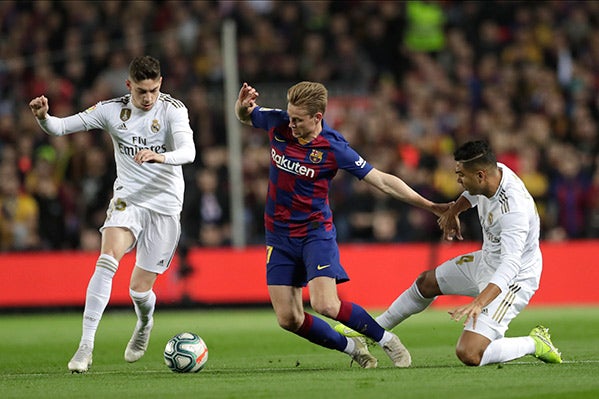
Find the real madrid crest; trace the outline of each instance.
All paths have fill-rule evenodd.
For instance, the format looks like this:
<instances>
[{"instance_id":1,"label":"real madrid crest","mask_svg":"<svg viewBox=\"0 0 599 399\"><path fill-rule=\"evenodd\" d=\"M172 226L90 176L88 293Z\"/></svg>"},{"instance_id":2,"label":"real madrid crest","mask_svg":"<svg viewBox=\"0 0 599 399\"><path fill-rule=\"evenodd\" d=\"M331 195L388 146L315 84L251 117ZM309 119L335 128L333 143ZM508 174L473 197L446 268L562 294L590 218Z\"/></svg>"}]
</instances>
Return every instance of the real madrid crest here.
<instances>
[{"instance_id":1,"label":"real madrid crest","mask_svg":"<svg viewBox=\"0 0 599 399\"><path fill-rule=\"evenodd\" d=\"M309 158L311 162L316 164L321 162L323 157L323 152L318 150L313 149L310 154L309 157Z\"/></svg>"},{"instance_id":2,"label":"real madrid crest","mask_svg":"<svg viewBox=\"0 0 599 399\"><path fill-rule=\"evenodd\" d=\"M155 118L152 122L151 129L153 133L157 133L160 129L160 124L158 120L156 119Z\"/></svg>"},{"instance_id":3,"label":"real madrid crest","mask_svg":"<svg viewBox=\"0 0 599 399\"><path fill-rule=\"evenodd\" d=\"M490 211L487 217L488 226L489 224L490 226L493 222L493 215Z\"/></svg>"},{"instance_id":4,"label":"real madrid crest","mask_svg":"<svg viewBox=\"0 0 599 399\"><path fill-rule=\"evenodd\" d=\"M122 108L121 111L120 115L120 119L124 122L125 122L130 118L131 114L131 109L127 108Z\"/></svg>"}]
</instances>

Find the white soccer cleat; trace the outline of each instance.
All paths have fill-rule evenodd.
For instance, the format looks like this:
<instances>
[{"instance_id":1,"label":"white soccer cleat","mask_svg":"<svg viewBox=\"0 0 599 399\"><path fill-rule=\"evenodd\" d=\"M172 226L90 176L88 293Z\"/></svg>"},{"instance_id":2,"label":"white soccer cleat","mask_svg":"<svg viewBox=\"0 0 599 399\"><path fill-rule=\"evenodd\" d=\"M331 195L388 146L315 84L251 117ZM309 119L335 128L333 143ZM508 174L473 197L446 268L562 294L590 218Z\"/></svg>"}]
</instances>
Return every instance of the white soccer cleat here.
<instances>
[{"instance_id":1,"label":"white soccer cleat","mask_svg":"<svg viewBox=\"0 0 599 399\"><path fill-rule=\"evenodd\" d=\"M68 369L73 373L82 373L88 371L92 363L92 356L93 348L86 344L81 344L74 355L71 359L68 364Z\"/></svg>"},{"instance_id":2,"label":"white soccer cleat","mask_svg":"<svg viewBox=\"0 0 599 399\"><path fill-rule=\"evenodd\" d=\"M405 368L411 366L411 356L409 352L397 336L393 333L393 338L383 345L382 344L382 348L389 357L396 367Z\"/></svg>"},{"instance_id":3,"label":"white soccer cleat","mask_svg":"<svg viewBox=\"0 0 599 399\"><path fill-rule=\"evenodd\" d=\"M148 345L151 331L153 327L153 319L151 319L146 325L145 327L139 327L139 323L136 327L130 340L127 345L124 355L125 360L130 363L135 362L141 358L144 355Z\"/></svg>"},{"instance_id":4,"label":"white soccer cleat","mask_svg":"<svg viewBox=\"0 0 599 399\"><path fill-rule=\"evenodd\" d=\"M353 361L357 362L362 368L376 368L378 363L377 359L373 356L369 352L366 344L364 338L360 337L351 337L347 339L355 341L355 346L354 350L350 355Z\"/></svg>"}]
</instances>

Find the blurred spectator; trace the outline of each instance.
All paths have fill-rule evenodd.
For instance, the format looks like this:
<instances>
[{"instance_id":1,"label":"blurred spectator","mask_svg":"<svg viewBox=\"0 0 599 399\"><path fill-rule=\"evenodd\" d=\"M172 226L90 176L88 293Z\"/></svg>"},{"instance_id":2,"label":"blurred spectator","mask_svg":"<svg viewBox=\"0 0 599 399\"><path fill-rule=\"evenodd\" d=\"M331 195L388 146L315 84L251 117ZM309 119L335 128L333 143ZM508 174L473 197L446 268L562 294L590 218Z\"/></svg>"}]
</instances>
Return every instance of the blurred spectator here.
<instances>
[{"instance_id":1,"label":"blurred spectator","mask_svg":"<svg viewBox=\"0 0 599 399\"><path fill-rule=\"evenodd\" d=\"M120 51L116 51L111 53L109 57L108 66L99 74L97 78L99 82L106 87L109 98L112 98L124 95L127 92L124 83L128 78L128 59L124 52ZM37 90L37 93L45 92Z\"/></svg>"},{"instance_id":2,"label":"blurred spectator","mask_svg":"<svg viewBox=\"0 0 599 399\"><path fill-rule=\"evenodd\" d=\"M588 213L586 217L587 222L587 226L586 237L591 238L599 238L599 163L599 159L596 159L596 165L588 195L589 201L589 206Z\"/></svg>"},{"instance_id":3,"label":"blurred spectator","mask_svg":"<svg viewBox=\"0 0 599 399\"><path fill-rule=\"evenodd\" d=\"M79 189L81 195L78 199L79 211L79 216L83 225L90 228L99 229L106 219L106 212L112 193L113 184L115 177L110 165L110 161L107 157L107 152L98 147L91 147L85 151L85 171L81 178Z\"/></svg>"},{"instance_id":4,"label":"blurred spectator","mask_svg":"<svg viewBox=\"0 0 599 399\"><path fill-rule=\"evenodd\" d=\"M33 168L29 171L25 177L25 187L29 193L31 193L36 201L39 209L38 225L39 237L39 248L48 250L55 249L62 249L66 242L64 223L65 217L65 212L60 197L60 181L57 175L57 158L55 149L47 144L37 149Z\"/></svg>"},{"instance_id":5,"label":"blurred spectator","mask_svg":"<svg viewBox=\"0 0 599 399\"><path fill-rule=\"evenodd\" d=\"M431 1L423 1L416 0L407 2L406 10L407 22L407 31L405 35L405 45L409 51L426 52L435 52L441 50L444 46L445 42L444 31L445 16L441 7L437 2Z\"/></svg>"},{"instance_id":6,"label":"blurred spectator","mask_svg":"<svg viewBox=\"0 0 599 399\"><path fill-rule=\"evenodd\" d=\"M0 179L2 183L0 186L0 250L18 251L39 249L38 222L38 206L36 200L29 194L21 190L19 179L15 169L9 166L5 166L0 169Z\"/></svg>"},{"instance_id":7,"label":"blurred spectator","mask_svg":"<svg viewBox=\"0 0 599 399\"><path fill-rule=\"evenodd\" d=\"M591 199L589 179L582 167L581 159L571 145L562 145L555 148L554 158L555 174L551 180L551 196L550 204L555 224L554 228L549 232L549 238L557 239L564 238L580 238L584 237L587 212Z\"/></svg>"},{"instance_id":8,"label":"blurred spectator","mask_svg":"<svg viewBox=\"0 0 599 399\"><path fill-rule=\"evenodd\" d=\"M190 246L199 245L209 247L222 246L228 244L230 234L228 222L229 207L226 196L226 188L222 187L222 182L216 170L209 168L204 168L195 172L195 178L192 184L188 185L185 202L190 204L185 209L182 216L182 221L185 240Z\"/></svg>"}]
</instances>

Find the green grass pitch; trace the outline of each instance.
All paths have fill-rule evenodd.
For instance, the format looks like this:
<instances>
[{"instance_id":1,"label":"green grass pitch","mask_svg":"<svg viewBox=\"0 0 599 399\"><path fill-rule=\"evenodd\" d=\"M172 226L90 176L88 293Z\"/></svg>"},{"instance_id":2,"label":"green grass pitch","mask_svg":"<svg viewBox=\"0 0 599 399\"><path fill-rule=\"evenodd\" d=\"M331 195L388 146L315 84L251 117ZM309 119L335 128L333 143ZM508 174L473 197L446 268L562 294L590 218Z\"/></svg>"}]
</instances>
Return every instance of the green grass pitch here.
<instances>
[{"instance_id":1,"label":"green grass pitch","mask_svg":"<svg viewBox=\"0 0 599 399\"><path fill-rule=\"evenodd\" d=\"M301 398L305 399L400 398L428 399L499 398L594 398L599 398L599 308L548 308L532 307L525 310L512 324L507 336L525 335L539 322L549 327L555 344L562 352L565 363L558 365L543 364L530 355L506 364L472 368L461 365L453 353L462 325L451 321L444 310L430 309L409 319L394 330L412 352L413 364L410 369L395 369L379 347L370 349L379 360L379 369L365 370L351 364L347 355L315 346L279 328L272 309L203 309L179 311L158 309L148 352L139 362L130 365L123 360L123 352L134 325L135 317L132 310L109 310L105 315L97 335L93 366L87 374L70 374L66 366L79 341L81 313L0 314L0 398L252 398ZM209 360L204 370L197 374L174 374L165 365L161 354L167 341L173 334L191 330L202 336L209 347Z\"/></svg>"}]
</instances>

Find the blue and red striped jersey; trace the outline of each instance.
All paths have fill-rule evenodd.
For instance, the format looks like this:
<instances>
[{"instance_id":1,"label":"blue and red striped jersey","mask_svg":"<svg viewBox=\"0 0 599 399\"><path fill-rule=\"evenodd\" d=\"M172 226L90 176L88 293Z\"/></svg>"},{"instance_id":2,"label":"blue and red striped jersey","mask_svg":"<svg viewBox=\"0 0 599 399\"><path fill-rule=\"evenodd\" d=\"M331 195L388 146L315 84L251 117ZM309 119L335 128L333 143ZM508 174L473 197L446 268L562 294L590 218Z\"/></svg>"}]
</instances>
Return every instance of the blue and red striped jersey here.
<instances>
[{"instance_id":1,"label":"blue and red striped jersey","mask_svg":"<svg viewBox=\"0 0 599 399\"><path fill-rule=\"evenodd\" d=\"M349 144L341 134L328 126L324 120L322 132L310 143L302 144L292 135L287 112L283 110L256 107L251 114L252 123L254 127L267 130L269 135L271 158L268 190L264 217L266 232L291 237L302 237L311 236L327 238L335 235L332 213L329 203L329 193L331 181L339 169L343 169L360 179L364 178L372 169L371 165L362 158Z\"/></svg>"}]
</instances>

